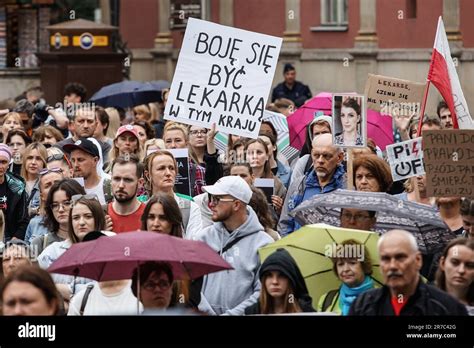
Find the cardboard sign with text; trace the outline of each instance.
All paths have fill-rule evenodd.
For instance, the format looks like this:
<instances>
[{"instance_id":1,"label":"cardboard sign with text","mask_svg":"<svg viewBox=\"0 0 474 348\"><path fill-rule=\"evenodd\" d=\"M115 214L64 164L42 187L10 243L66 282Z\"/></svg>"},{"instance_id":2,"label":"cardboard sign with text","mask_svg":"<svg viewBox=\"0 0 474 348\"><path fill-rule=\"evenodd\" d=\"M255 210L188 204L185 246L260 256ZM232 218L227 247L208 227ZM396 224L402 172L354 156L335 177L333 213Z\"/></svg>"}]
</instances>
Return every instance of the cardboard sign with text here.
<instances>
[{"instance_id":1,"label":"cardboard sign with text","mask_svg":"<svg viewBox=\"0 0 474 348\"><path fill-rule=\"evenodd\" d=\"M410 177L419 176L425 174L423 163L422 138L421 137L390 145L386 147L388 159L391 169L393 181L397 181L410 178Z\"/></svg>"},{"instance_id":2,"label":"cardboard sign with text","mask_svg":"<svg viewBox=\"0 0 474 348\"><path fill-rule=\"evenodd\" d=\"M175 182L175 186L176 192L180 193L185 195L192 196L191 183L189 168L189 160L188 149L187 148L183 149L167 149L175 158L178 166L178 172L176 176Z\"/></svg>"},{"instance_id":3,"label":"cardboard sign with text","mask_svg":"<svg viewBox=\"0 0 474 348\"><path fill-rule=\"evenodd\" d=\"M427 195L433 197L474 197L474 130L433 130L433 131L423 131L423 140L424 158L426 174L426 183Z\"/></svg>"},{"instance_id":4,"label":"cardboard sign with text","mask_svg":"<svg viewBox=\"0 0 474 348\"><path fill-rule=\"evenodd\" d=\"M380 75L368 74L368 77L365 88L365 94L367 98L367 108L379 112L383 115L398 116L410 116L415 113L417 116L419 113L426 83L419 83Z\"/></svg>"},{"instance_id":5,"label":"cardboard sign with text","mask_svg":"<svg viewBox=\"0 0 474 348\"><path fill-rule=\"evenodd\" d=\"M208 128L215 122L217 131L253 138L257 138L272 83L282 42L281 38L271 36L225 26L193 18L189 18L164 115L165 119Z\"/></svg>"}]
</instances>

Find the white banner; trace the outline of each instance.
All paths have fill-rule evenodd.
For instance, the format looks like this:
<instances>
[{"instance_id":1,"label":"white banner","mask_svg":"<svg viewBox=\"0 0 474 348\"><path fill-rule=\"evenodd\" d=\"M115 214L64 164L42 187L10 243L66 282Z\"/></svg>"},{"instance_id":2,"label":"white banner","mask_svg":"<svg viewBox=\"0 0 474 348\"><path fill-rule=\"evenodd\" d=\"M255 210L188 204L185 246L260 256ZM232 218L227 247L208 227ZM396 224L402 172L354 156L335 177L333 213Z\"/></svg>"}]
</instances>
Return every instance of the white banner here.
<instances>
[{"instance_id":1,"label":"white banner","mask_svg":"<svg viewBox=\"0 0 474 348\"><path fill-rule=\"evenodd\" d=\"M282 39L275 37L225 26L193 18L189 18L181 50L172 83L165 112L165 119L198 126L210 128L214 122L218 131L253 138L257 137L276 68Z\"/></svg>"},{"instance_id":2,"label":"white banner","mask_svg":"<svg viewBox=\"0 0 474 348\"><path fill-rule=\"evenodd\" d=\"M424 175L425 173L423 161L422 138L421 137L393 144L386 147L388 159L390 164L393 180L397 181L416 176Z\"/></svg>"}]
</instances>

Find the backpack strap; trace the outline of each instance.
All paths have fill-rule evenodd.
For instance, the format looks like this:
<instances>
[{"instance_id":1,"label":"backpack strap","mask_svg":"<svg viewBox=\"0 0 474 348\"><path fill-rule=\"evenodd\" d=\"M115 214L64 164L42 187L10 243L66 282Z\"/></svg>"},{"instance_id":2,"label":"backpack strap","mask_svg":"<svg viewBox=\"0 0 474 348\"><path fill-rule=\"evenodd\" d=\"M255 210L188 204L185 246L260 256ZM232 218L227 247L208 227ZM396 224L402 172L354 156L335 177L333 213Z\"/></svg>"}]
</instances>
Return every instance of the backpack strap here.
<instances>
[{"instance_id":1,"label":"backpack strap","mask_svg":"<svg viewBox=\"0 0 474 348\"><path fill-rule=\"evenodd\" d=\"M334 300L337 294L338 295L340 290L336 289L334 290L329 291L324 299L322 307L322 312L324 312L330 307Z\"/></svg>"},{"instance_id":2,"label":"backpack strap","mask_svg":"<svg viewBox=\"0 0 474 348\"><path fill-rule=\"evenodd\" d=\"M80 312L80 316L83 316L84 314L84 312L90 293L94 286L93 284L88 284L81 302Z\"/></svg>"},{"instance_id":3,"label":"backpack strap","mask_svg":"<svg viewBox=\"0 0 474 348\"><path fill-rule=\"evenodd\" d=\"M246 237L250 235L248 234L243 236L238 237L229 243L224 246L220 254L222 255L223 254L230 249L241 240Z\"/></svg>"}]
</instances>

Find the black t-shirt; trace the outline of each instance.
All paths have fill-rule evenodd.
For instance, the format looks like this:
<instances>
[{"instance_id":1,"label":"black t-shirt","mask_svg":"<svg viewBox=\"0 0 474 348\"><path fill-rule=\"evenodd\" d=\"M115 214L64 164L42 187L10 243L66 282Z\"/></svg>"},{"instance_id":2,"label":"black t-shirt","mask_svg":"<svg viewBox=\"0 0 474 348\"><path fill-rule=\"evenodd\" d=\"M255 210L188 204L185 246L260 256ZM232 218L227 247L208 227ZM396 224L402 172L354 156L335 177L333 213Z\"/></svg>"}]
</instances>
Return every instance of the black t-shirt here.
<instances>
[{"instance_id":1,"label":"black t-shirt","mask_svg":"<svg viewBox=\"0 0 474 348\"><path fill-rule=\"evenodd\" d=\"M8 206L7 197L6 192L7 194L7 184L5 179L4 181L1 185L0 183L0 210L1 208L3 212L5 217L6 217L7 208Z\"/></svg>"}]
</instances>

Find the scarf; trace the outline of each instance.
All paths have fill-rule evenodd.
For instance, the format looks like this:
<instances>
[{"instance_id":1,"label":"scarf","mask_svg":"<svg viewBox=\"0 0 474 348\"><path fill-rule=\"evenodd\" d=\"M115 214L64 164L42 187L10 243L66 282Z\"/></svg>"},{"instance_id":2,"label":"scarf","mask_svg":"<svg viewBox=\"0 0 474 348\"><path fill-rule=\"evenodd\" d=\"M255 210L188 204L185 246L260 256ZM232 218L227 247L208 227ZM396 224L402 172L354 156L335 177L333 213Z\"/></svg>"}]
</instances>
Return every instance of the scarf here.
<instances>
[{"instance_id":1,"label":"scarf","mask_svg":"<svg viewBox=\"0 0 474 348\"><path fill-rule=\"evenodd\" d=\"M359 286L355 287L350 287L343 283L340 289L340 296L339 305L341 309L342 315L346 316L349 312L350 306L359 295L364 292L368 290L373 288L373 281L370 276L366 276L363 282Z\"/></svg>"}]
</instances>

